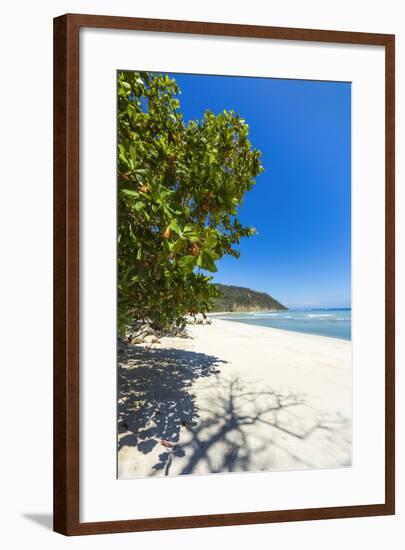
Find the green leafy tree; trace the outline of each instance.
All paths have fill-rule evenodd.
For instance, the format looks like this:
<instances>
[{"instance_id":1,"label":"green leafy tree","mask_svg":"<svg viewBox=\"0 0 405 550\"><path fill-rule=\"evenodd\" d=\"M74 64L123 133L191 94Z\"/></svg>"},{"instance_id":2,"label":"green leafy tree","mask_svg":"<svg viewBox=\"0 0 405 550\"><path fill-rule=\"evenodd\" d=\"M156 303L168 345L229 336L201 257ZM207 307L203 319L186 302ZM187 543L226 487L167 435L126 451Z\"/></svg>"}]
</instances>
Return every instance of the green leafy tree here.
<instances>
[{"instance_id":1,"label":"green leafy tree","mask_svg":"<svg viewBox=\"0 0 405 550\"><path fill-rule=\"evenodd\" d=\"M166 75L125 71L118 74L118 313L120 333L132 319L148 319L157 327L183 326L186 314L207 313L218 293L208 272L216 272L216 261L226 254L238 257L239 253L235 247L242 237L255 235L255 228L242 226L238 218L238 208L245 194L255 184L255 178L263 170L260 160L260 152L252 147L248 139L248 124L231 110L215 115L207 110L201 120L185 122L180 111L179 88L175 80Z\"/></svg>"}]
</instances>

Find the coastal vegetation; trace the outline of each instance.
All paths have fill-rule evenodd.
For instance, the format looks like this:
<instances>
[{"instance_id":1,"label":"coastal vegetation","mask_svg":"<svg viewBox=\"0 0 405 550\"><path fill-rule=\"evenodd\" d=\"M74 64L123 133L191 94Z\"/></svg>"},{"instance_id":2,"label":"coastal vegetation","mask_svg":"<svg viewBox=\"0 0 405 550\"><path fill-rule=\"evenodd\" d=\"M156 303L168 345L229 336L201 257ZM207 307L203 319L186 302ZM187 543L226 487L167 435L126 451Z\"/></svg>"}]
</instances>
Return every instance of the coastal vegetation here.
<instances>
[{"instance_id":1,"label":"coastal vegetation","mask_svg":"<svg viewBox=\"0 0 405 550\"><path fill-rule=\"evenodd\" d=\"M147 321L155 329L165 329L184 326L188 315L205 314L213 307L220 294L210 274L217 270L216 262L225 255L240 256L237 247L241 238L255 235L255 228L243 226L237 214L245 195L255 184L255 178L264 170L260 160L261 152L252 147L248 138L249 128L243 117L231 110L215 114L207 110L200 120L184 120L180 107L180 89L175 80L167 75L143 72L121 71L118 75L118 164L117 169L118 191L118 318L120 335L125 332L125 327L134 321Z\"/></svg>"},{"instance_id":2,"label":"coastal vegetation","mask_svg":"<svg viewBox=\"0 0 405 550\"><path fill-rule=\"evenodd\" d=\"M211 311L216 312L247 312L254 311L277 310L286 310L287 308L268 294L267 293L254 291L248 288L236 286L219 284L214 284L219 294L215 301Z\"/></svg>"}]
</instances>

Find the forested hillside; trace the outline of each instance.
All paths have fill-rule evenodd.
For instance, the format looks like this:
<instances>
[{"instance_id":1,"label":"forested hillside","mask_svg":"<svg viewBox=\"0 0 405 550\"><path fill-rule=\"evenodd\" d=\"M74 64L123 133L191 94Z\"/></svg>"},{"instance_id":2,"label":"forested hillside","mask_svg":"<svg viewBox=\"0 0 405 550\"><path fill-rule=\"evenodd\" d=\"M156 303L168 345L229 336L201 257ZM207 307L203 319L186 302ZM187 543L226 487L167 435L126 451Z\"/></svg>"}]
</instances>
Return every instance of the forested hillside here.
<instances>
[{"instance_id":1,"label":"forested hillside","mask_svg":"<svg viewBox=\"0 0 405 550\"><path fill-rule=\"evenodd\" d=\"M214 307L211 311L222 312L228 311L233 312L264 311L262 310L286 310L286 307L266 293L254 291L248 288L228 285L217 284L215 285L221 294L219 298L216 299Z\"/></svg>"}]
</instances>

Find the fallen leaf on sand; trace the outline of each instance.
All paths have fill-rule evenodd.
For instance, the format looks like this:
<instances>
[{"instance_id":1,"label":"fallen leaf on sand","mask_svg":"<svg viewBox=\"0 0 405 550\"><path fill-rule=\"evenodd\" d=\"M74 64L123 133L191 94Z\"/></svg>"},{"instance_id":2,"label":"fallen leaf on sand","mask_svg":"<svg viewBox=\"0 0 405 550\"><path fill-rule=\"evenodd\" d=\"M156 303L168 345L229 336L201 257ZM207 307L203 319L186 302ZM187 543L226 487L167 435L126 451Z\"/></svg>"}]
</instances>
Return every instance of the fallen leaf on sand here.
<instances>
[{"instance_id":1,"label":"fallen leaf on sand","mask_svg":"<svg viewBox=\"0 0 405 550\"><path fill-rule=\"evenodd\" d=\"M170 449L174 447L174 444L166 440L161 440L160 444L169 449Z\"/></svg>"}]
</instances>

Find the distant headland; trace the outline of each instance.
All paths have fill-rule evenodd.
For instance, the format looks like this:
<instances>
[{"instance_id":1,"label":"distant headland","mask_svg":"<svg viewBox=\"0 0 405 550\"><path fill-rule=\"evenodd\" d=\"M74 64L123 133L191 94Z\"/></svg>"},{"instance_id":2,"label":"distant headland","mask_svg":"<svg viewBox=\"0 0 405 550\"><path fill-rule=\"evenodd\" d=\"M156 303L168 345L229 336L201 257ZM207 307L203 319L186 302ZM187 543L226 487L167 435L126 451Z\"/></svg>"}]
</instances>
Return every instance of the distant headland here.
<instances>
[{"instance_id":1,"label":"distant headland","mask_svg":"<svg viewBox=\"0 0 405 550\"><path fill-rule=\"evenodd\" d=\"M221 296L217 299L211 312L246 312L272 310L287 310L288 308L283 305L268 294L263 292L258 292L248 288L229 285L216 284L217 289L221 292Z\"/></svg>"}]
</instances>

